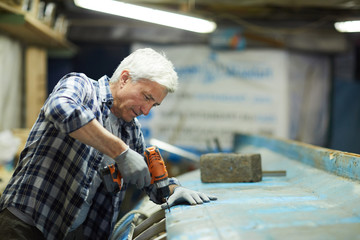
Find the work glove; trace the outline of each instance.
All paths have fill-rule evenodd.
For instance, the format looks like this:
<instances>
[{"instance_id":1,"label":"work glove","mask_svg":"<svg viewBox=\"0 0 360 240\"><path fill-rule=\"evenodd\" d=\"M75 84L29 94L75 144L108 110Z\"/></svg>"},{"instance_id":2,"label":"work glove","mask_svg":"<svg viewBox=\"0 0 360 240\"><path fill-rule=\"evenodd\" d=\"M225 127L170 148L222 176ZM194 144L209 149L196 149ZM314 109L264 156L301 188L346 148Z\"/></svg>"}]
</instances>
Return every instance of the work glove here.
<instances>
[{"instance_id":1,"label":"work glove","mask_svg":"<svg viewBox=\"0 0 360 240\"><path fill-rule=\"evenodd\" d=\"M125 183L136 184L137 188L141 189L145 186L149 186L151 181L149 172L148 167L142 155L129 148L126 150L117 157L115 159L122 177Z\"/></svg>"},{"instance_id":2,"label":"work glove","mask_svg":"<svg viewBox=\"0 0 360 240\"><path fill-rule=\"evenodd\" d=\"M179 186L174 189L174 190L173 194L168 198L168 204L166 203L162 204L161 207L162 209L166 209L169 207L171 207L180 203L187 203L192 205L201 204L204 202L209 202L212 200L217 200L217 197L205 194L205 193L195 191Z\"/></svg>"}]
</instances>

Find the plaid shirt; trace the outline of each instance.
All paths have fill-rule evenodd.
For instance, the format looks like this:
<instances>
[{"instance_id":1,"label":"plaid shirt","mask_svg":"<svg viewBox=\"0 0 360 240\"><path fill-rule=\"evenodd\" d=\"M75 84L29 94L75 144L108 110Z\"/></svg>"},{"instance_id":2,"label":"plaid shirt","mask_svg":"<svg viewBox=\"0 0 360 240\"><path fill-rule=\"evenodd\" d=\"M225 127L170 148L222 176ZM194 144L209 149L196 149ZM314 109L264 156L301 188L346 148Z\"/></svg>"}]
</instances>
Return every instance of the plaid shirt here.
<instances>
[{"instance_id":1,"label":"plaid shirt","mask_svg":"<svg viewBox=\"0 0 360 240\"><path fill-rule=\"evenodd\" d=\"M72 138L68 134L80 128L92 120L95 119L115 135L119 137L132 149L142 154L146 146L137 118L128 124L120 119L109 124L107 120L110 115L110 110L113 100L109 86L109 79L105 76L97 81L92 80L83 74L71 73L62 78L56 86L42 108L37 120L32 129L13 176L0 199L0 210L10 207L14 207L32 217L37 228L42 231L46 239L63 239L72 225L89 193L90 185L98 177L98 168L101 167L105 156L99 151ZM83 224L85 237L89 239L108 239L115 225L120 205L125 193L126 186L123 186L122 191L114 195L106 192L102 183L96 192L86 219Z\"/></svg>"}]
</instances>

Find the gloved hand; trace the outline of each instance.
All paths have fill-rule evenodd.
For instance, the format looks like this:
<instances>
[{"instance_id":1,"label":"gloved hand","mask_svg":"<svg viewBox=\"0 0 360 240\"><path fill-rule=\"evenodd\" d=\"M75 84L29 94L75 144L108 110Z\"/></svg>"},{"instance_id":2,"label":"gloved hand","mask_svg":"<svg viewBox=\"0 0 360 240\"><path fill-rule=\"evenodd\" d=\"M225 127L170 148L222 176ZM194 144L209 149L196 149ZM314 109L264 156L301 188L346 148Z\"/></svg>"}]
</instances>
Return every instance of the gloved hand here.
<instances>
[{"instance_id":1,"label":"gloved hand","mask_svg":"<svg viewBox=\"0 0 360 240\"><path fill-rule=\"evenodd\" d=\"M177 187L176 187L173 193L169 198L168 201L169 207L173 206L179 203L188 203L192 205L201 204L204 202L208 202L212 200L217 200L217 197L209 195L199 192L195 191L179 186ZM167 203L165 203L161 205L162 209L167 209L168 207Z\"/></svg>"},{"instance_id":2,"label":"gloved hand","mask_svg":"<svg viewBox=\"0 0 360 240\"><path fill-rule=\"evenodd\" d=\"M136 184L137 188L141 189L145 186L149 186L151 180L149 171L146 163L142 155L129 148L128 149L115 158L115 160L119 168L119 170L125 183Z\"/></svg>"}]
</instances>

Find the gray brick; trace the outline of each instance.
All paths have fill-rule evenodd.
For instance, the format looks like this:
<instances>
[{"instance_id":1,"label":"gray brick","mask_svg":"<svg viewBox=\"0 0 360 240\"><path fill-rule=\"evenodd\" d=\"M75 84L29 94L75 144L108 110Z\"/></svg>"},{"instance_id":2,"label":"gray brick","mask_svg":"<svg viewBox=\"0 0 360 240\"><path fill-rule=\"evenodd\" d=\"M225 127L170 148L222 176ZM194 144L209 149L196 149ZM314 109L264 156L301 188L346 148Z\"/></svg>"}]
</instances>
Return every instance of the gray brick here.
<instances>
[{"instance_id":1,"label":"gray brick","mask_svg":"<svg viewBox=\"0 0 360 240\"><path fill-rule=\"evenodd\" d=\"M257 182L262 180L261 154L250 154L228 153L211 153L202 155L200 159L200 163L201 181L208 183L218 183L241 182Z\"/></svg>"}]
</instances>

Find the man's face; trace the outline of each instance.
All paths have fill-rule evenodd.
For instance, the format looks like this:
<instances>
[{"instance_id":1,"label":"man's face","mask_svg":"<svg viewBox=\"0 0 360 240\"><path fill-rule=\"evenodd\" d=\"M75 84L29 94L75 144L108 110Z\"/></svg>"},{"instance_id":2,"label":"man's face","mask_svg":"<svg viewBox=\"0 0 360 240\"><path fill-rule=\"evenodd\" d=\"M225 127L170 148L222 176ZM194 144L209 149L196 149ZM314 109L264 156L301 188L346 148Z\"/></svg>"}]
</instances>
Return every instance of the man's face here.
<instances>
[{"instance_id":1,"label":"man's face","mask_svg":"<svg viewBox=\"0 0 360 240\"><path fill-rule=\"evenodd\" d=\"M127 122L131 121L136 117L142 115L148 115L152 107L160 105L164 98L166 97L167 93L166 87L156 82L148 80L139 80L135 83L131 81L130 77L127 71L123 71L119 81L111 85L111 89L114 99L114 103L111 109L112 113L117 117L122 119Z\"/></svg>"}]
</instances>

